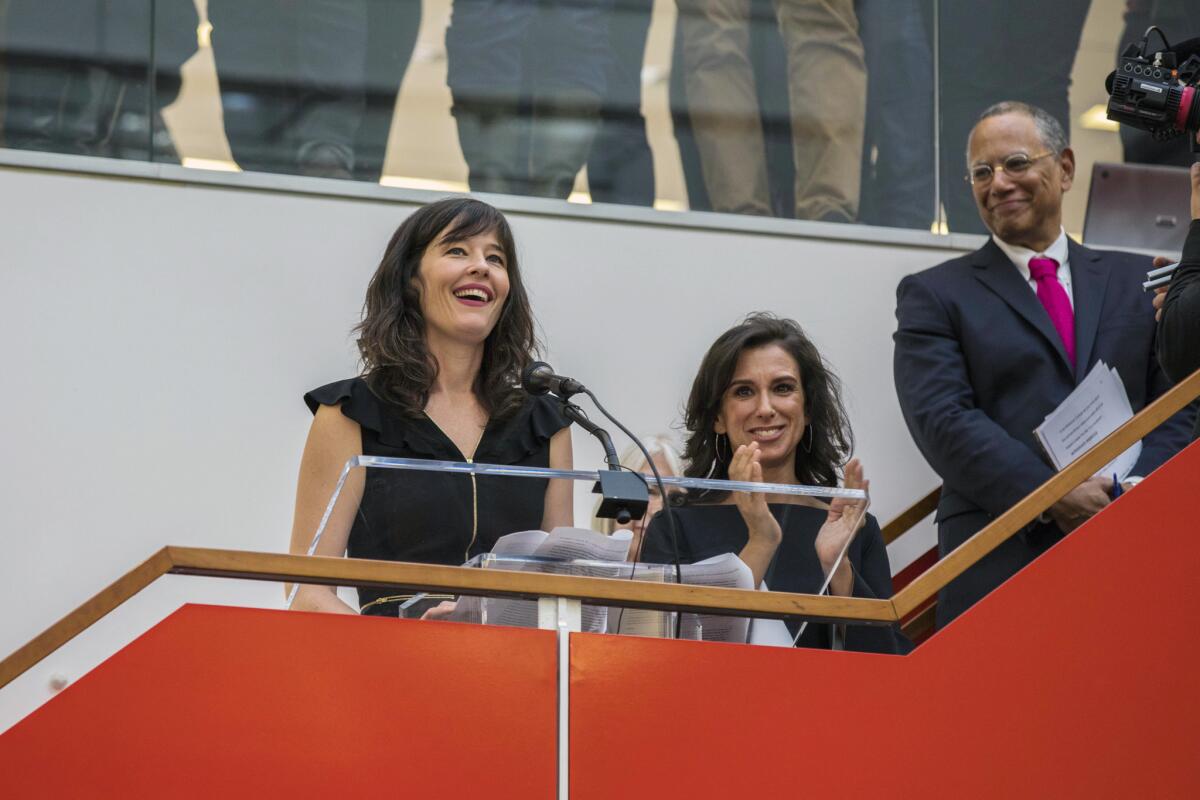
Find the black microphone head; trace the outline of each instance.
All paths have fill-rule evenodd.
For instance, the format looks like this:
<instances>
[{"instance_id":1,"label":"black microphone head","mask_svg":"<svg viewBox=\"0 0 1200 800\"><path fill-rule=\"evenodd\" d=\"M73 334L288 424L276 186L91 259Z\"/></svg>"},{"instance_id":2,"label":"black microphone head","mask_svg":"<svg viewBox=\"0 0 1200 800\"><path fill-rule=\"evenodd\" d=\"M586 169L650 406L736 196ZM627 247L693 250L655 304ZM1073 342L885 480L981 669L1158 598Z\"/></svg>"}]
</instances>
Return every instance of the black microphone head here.
<instances>
[{"instance_id":1,"label":"black microphone head","mask_svg":"<svg viewBox=\"0 0 1200 800\"><path fill-rule=\"evenodd\" d=\"M542 395L548 393L550 386L549 378L553 375L553 368L547 363L540 361L534 361L528 365L522 374L522 388L531 395Z\"/></svg>"},{"instance_id":2,"label":"black microphone head","mask_svg":"<svg viewBox=\"0 0 1200 800\"><path fill-rule=\"evenodd\" d=\"M1108 95L1112 94L1113 87L1116 71L1114 70L1108 74L1105 80L1105 90Z\"/></svg>"}]
</instances>

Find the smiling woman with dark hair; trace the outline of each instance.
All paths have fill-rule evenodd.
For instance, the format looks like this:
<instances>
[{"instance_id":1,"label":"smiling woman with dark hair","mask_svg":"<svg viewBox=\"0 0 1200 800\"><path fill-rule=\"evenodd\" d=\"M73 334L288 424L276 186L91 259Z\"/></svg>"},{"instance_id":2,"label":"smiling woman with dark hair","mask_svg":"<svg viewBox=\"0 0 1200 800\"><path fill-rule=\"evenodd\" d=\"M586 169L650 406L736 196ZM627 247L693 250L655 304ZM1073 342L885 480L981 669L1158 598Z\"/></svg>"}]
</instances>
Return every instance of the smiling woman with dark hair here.
<instances>
[{"instance_id":1,"label":"smiling woman with dark hair","mask_svg":"<svg viewBox=\"0 0 1200 800\"><path fill-rule=\"evenodd\" d=\"M687 404L685 423L688 433L684 454L686 476L785 484L836 487L843 467L845 488L869 488L858 460L847 460L854 441L840 396L840 382L796 322L760 312L721 335L704 356ZM755 582L780 591L816 593L828 576L830 594L876 598L891 596L891 572L878 523L865 512L865 502L838 498L827 504L810 496L709 492L692 493L676 511L680 560L690 563L728 552L737 553L752 571ZM894 627L858 626L846 630L846 649L898 653L909 646ZM675 556L661 513L652 521L646 535L644 560L667 563ZM809 625L798 642L801 646L830 647L833 639L828 625ZM788 623L793 636L799 623ZM838 561L848 543L847 556Z\"/></svg>"},{"instance_id":2,"label":"smiling woman with dark hair","mask_svg":"<svg viewBox=\"0 0 1200 800\"><path fill-rule=\"evenodd\" d=\"M571 468L568 424L550 399L529 397L519 389L520 375L537 351L533 317L521 277L512 232L501 212L475 199L451 198L422 207L397 228L369 285L361 323L356 327L364 372L358 377L322 386L304 396L315 416L302 459L291 543L292 553L306 552L345 462L354 454ZM358 469L351 472L317 549L319 555L458 565L477 553L489 551L499 536L516 531L572 524L570 483L426 472ZM352 613L331 587L301 586L292 608ZM360 612L394 616L405 596L360 587Z\"/></svg>"}]
</instances>

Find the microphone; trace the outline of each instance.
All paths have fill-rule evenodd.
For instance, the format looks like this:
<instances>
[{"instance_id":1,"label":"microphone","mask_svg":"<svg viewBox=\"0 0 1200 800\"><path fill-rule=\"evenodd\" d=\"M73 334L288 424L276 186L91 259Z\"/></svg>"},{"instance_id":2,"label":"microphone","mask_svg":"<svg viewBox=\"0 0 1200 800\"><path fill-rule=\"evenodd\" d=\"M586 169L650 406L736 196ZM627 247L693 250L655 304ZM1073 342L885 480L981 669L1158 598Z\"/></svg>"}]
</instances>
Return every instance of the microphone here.
<instances>
[{"instance_id":1,"label":"microphone","mask_svg":"<svg viewBox=\"0 0 1200 800\"><path fill-rule=\"evenodd\" d=\"M604 450L608 469L598 471L598 481L592 492L601 495L602 499L596 515L603 518L612 518L623 524L644 516L649 500L649 488L645 479L636 472L622 468L610 435L589 418L581 408L570 401L570 395L586 394L601 413L634 442L642 453L653 474L662 498L667 498L667 493L657 466L641 441L631 431L608 412L591 391L578 381L555 373L549 364L534 360L522 373L521 387L528 393L537 396L553 393L559 399L563 415L598 439ZM677 583L682 583L677 528L670 503L664 503L664 512L669 528ZM683 614L676 614L675 634L678 639ZM634 564L640 559L640 551L634 554ZM635 570L630 571L631 580Z\"/></svg>"},{"instance_id":2,"label":"microphone","mask_svg":"<svg viewBox=\"0 0 1200 800\"><path fill-rule=\"evenodd\" d=\"M587 392L586 387L581 383L571 378L555 374L552 367L547 363L539 361L534 361L523 372L521 385L524 390L532 395L543 395L548 392L564 399L576 394Z\"/></svg>"}]
</instances>

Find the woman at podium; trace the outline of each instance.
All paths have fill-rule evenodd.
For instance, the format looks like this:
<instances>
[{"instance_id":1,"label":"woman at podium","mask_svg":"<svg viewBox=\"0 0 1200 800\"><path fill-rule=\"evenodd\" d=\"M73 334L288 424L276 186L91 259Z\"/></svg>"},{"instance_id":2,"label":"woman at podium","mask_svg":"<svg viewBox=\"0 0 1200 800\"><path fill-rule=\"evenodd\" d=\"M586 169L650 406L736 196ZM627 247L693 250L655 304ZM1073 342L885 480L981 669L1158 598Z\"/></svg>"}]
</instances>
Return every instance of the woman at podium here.
<instances>
[{"instance_id":1,"label":"woman at podium","mask_svg":"<svg viewBox=\"0 0 1200 800\"><path fill-rule=\"evenodd\" d=\"M424 206L407 218L395 232L367 289L362 320L356 328L363 373L310 391L303 399L315 414L301 462L290 552L306 553L346 460L357 454L381 456L571 468L569 425L548 397L531 397L520 389L520 375L537 350L533 316L523 283L511 228L499 210L471 198L451 198ZM352 469L315 554L454 565L491 548L499 536L516 531L572 524L571 486L565 482L400 470ZM292 607L298 609L354 613L330 587L301 586ZM410 596L359 587L358 595L361 613L396 616L399 603Z\"/></svg>"},{"instance_id":2,"label":"woman at podium","mask_svg":"<svg viewBox=\"0 0 1200 800\"><path fill-rule=\"evenodd\" d=\"M868 488L860 462L846 461L854 442L840 396L840 383L796 322L760 312L720 336L706 354L694 381L685 412L686 440L684 454L686 476L799 485L836 486L843 463L846 488ZM879 598L891 597L891 572L879 525L865 510L865 502L836 499L830 504L815 497L706 491L690 494L675 511L681 562L690 563L728 552L736 552L751 570L756 583L778 591L816 593L831 572L829 591L834 595ZM845 648L878 652L901 652L909 645L894 627L847 626ZM674 553L664 515L659 513L647 530L644 559L661 563L673 562ZM798 642L799 646L831 647L832 626L809 624ZM793 637L799 629L799 622L788 625ZM846 558L837 559L849 540Z\"/></svg>"}]
</instances>

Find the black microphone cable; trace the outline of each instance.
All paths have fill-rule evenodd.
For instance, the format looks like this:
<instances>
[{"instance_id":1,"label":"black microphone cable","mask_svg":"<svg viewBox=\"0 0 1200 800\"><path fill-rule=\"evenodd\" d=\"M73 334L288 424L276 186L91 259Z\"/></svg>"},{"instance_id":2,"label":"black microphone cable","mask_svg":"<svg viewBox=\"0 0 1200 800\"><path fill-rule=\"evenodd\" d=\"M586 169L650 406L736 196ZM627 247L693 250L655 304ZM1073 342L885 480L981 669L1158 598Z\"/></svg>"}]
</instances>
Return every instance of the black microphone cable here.
<instances>
[{"instance_id":1,"label":"black microphone cable","mask_svg":"<svg viewBox=\"0 0 1200 800\"><path fill-rule=\"evenodd\" d=\"M663 510L667 519L671 541L676 580L677 584L682 585L681 562L676 523L666 490L659 471L647 449L638 437L606 410L591 390L583 387L582 392L588 396L599 411L606 418L634 442L646 460L653 474L663 502ZM631 571L631 580L636 570L646 536L646 530L643 529L642 539L634 556ZM675 623L675 638L679 639L681 630L682 611L677 611Z\"/></svg>"}]
</instances>

